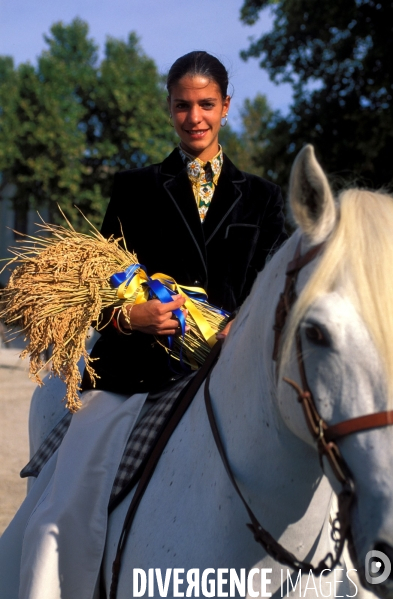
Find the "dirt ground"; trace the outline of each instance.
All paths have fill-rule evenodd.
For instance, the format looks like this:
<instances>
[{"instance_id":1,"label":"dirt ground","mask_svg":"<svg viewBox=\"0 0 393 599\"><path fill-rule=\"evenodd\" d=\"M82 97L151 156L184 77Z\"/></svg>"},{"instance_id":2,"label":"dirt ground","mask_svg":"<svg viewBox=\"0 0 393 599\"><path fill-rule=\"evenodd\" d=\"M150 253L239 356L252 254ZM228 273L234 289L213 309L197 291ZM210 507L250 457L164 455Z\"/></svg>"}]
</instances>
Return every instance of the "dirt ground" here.
<instances>
[{"instance_id":1,"label":"dirt ground","mask_svg":"<svg viewBox=\"0 0 393 599\"><path fill-rule=\"evenodd\" d=\"M37 385L28 378L29 359L21 360L19 356L24 346L23 339L19 338L11 342L3 343L0 336L0 537L18 509L26 494L27 479L21 479L19 475L20 471L27 463L29 459L28 419L31 398ZM91 349L99 335L91 329L86 344L87 349Z\"/></svg>"},{"instance_id":2,"label":"dirt ground","mask_svg":"<svg viewBox=\"0 0 393 599\"><path fill-rule=\"evenodd\" d=\"M0 535L8 525L26 495L26 479L19 478L19 472L27 462L29 458L28 431L28 415L31 396L36 386L28 377L28 360L23 361L19 359L20 348L13 346L6 348L0 343L0 491Z\"/></svg>"}]
</instances>

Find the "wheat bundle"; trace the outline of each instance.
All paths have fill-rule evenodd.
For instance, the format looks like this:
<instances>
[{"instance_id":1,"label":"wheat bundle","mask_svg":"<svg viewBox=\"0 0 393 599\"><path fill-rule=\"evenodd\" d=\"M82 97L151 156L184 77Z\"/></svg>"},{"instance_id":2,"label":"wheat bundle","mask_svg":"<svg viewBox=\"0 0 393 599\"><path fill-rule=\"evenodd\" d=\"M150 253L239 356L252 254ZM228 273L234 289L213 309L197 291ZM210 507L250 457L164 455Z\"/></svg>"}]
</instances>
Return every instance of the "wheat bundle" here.
<instances>
[{"instance_id":1,"label":"wheat bundle","mask_svg":"<svg viewBox=\"0 0 393 599\"><path fill-rule=\"evenodd\" d=\"M81 380L78 362L83 355L87 370L94 384L97 376L85 347L85 340L92 322L97 322L99 331L101 311L108 306L116 307L134 303L140 291L139 286L131 297L120 300L117 289L109 282L113 274L125 271L130 265L138 264L137 255L125 249L124 239L105 238L92 226L89 234L77 233L67 220L67 226L40 223L38 236L22 236L20 247L10 249L15 256L5 265L17 264L3 292L0 304L0 318L24 334L27 344L21 355L22 359L30 355L30 376L39 384L43 384L39 373L45 367L41 354L51 346L51 371L67 384L66 405L73 413L80 407L79 393ZM189 329L183 337L175 337L172 349L165 348L172 356L194 367L203 363L213 345L201 333L200 328L189 311L187 322ZM188 299L197 308L213 331L223 330L227 320L226 315L207 304Z\"/></svg>"}]
</instances>

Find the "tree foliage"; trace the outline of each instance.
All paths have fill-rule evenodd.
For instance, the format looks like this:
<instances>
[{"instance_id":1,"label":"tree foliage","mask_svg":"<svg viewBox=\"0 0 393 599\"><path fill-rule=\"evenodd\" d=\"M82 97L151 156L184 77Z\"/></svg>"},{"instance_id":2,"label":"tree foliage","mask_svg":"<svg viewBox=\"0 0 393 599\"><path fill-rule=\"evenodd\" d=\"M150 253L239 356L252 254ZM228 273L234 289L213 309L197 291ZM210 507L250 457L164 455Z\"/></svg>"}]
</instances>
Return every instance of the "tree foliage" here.
<instances>
[{"instance_id":1,"label":"tree foliage","mask_svg":"<svg viewBox=\"0 0 393 599\"><path fill-rule=\"evenodd\" d=\"M274 23L271 31L252 43L242 54L244 58L257 57L275 83L290 82L294 91L293 102L287 116L275 114L270 123L269 135L264 158L269 174L282 183L287 181L289 168L297 151L306 143L314 144L327 170L346 179L358 179L366 185L376 187L392 184L393 128L393 2L389 0L346 0L336 3L326 0L245 0L241 12L241 19L248 24L255 24L262 10L270 9L274 17Z\"/></svg>"},{"instance_id":2,"label":"tree foliage","mask_svg":"<svg viewBox=\"0 0 393 599\"><path fill-rule=\"evenodd\" d=\"M100 225L110 193L115 172L160 161L170 152L177 140L169 121L164 84L153 61L144 54L134 33L125 41L107 37L103 59L99 61L97 44L89 37L87 23L75 18L68 26L57 22L45 37L47 48L39 57L36 65L26 63L15 67L11 57L0 57L0 170L4 183L14 183L18 192L13 200L15 211L15 230L25 232L28 208L48 208L51 222L62 220L56 204L61 207L79 231L88 225L74 208L75 204L96 225ZM263 176L265 172L263 155L272 114L264 96L259 95L252 100L246 100L241 113L241 131L235 131L229 124L221 130L220 139L225 151L239 168Z\"/></svg>"},{"instance_id":3,"label":"tree foliage","mask_svg":"<svg viewBox=\"0 0 393 599\"><path fill-rule=\"evenodd\" d=\"M100 223L110 192L114 172L147 164L160 160L173 147L174 137L169 123L163 84L154 62L142 52L135 34L131 33L126 41L107 38L103 61L98 60L98 47L88 36L88 25L76 18L69 26L57 22L45 38L48 48L40 56L36 66L26 63L15 68L11 57L0 57L0 170L3 174L3 182L16 183L17 193L14 199L17 226L22 230L28 208L48 206L53 220L58 217L57 203L65 210L71 220L80 227L84 222L72 208L75 203L96 225Z\"/></svg>"},{"instance_id":4,"label":"tree foliage","mask_svg":"<svg viewBox=\"0 0 393 599\"><path fill-rule=\"evenodd\" d=\"M267 143L266 140L272 118L274 114L267 102L266 96L258 93L253 100L246 98L240 111L241 123L240 131L236 131L228 125L221 129L220 136L220 141L224 150L239 169L254 174L261 176L266 176L264 164L264 155Z\"/></svg>"}]
</instances>

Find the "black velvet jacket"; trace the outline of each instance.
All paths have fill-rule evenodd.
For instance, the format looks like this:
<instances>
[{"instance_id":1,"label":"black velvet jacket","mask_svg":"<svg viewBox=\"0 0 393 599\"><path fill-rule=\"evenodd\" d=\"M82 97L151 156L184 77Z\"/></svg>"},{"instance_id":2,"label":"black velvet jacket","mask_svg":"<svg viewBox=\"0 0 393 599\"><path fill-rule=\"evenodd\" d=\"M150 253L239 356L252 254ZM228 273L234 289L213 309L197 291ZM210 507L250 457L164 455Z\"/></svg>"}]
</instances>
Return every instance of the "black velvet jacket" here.
<instances>
[{"instance_id":1,"label":"black velvet jacket","mask_svg":"<svg viewBox=\"0 0 393 599\"><path fill-rule=\"evenodd\" d=\"M128 249L136 252L139 262L145 266L149 274L160 272L173 277L179 284L202 287L207 291L209 302L230 312L239 306L248 294L258 272L263 268L267 255L277 249L286 238L281 194L277 186L261 178L239 171L225 155L222 169L214 195L203 225L200 220L195 200L185 167L177 148L162 163L116 174L113 192L102 226L102 234L108 238L111 234L121 237L121 225ZM103 329L101 337L94 346L91 356L100 358L93 365L100 378L97 383L97 388L120 393L130 394L158 388L173 376L166 351L156 343L154 337L135 331L129 336L120 334L111 324ZM84 376L83 389L89 388L89 383ZM179 362L173 361L174 367L179 370Z\"/></svg>"}]
</instances>

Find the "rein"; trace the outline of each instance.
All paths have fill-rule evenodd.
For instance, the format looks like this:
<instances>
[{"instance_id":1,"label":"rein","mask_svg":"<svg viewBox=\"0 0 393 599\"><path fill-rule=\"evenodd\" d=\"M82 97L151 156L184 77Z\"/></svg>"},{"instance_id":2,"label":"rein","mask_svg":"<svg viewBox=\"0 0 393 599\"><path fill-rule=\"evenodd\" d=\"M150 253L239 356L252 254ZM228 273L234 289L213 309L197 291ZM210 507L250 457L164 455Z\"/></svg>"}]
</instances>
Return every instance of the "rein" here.
<instances>
[{"instance_id":1,"label":"rein","mask_svg":"<svg viewBox=\"0 0 393 599\"><path fill-rule=\"evenodd\" d=\"M295 570L305 569L306 571L313 570L314 574L318 576L333 569L339 563L345 540L346 534L342 534L343 530L341 520L339 528L335 522L333 525L333 539L335 543L335 558L330 551L320 562L316 567L308 562L297 559L294 554L286 549L261 525L245 499L238 486L231 469L221 440L212 406L209 388L210 376L210 372L205 383L204 392L205 402L210 425L217 448L229 478L233 486L245 507L251 521L246 526L253 532L254 538L274 560ZM339 496L339 510L348 513L353 497L353 486L351 482L349 487L345 486ZM346 533L350 523L346 523L345 533Z\"/></svg>"},{"instance_id":2,"label":"rein","mask_svg":"<svg viewBox=\"0 0 393 599\"><path fill-rule=\"evenodd\" d=\"M172 434L191 403L199 388L217 361L222 345L222 340L217 340L207 358L201 367L196 373L188 387L183 391L175 408L170 417L168 422L157 441L150 454L127 512L119 540L115 559L112 565L112 576L109 599L116 599L121 566L122 556L132 524L141 500L153 474L156 466ZM102 583L100 593L102 597L106 596L103 584Z\"/></svg>"},{"instance_id":3,"label":"rein","mask_svg":"<svg viewBox=\"0 0 393 599\"><path fill-rule=\"evenodd\" d=\"M237 484L228 461L219 433L212 406L209 388L210 372L205 383L204 393L207 412L214 439L218 450L230 480L246 509L251 521L247 525L253 533L255 539L274 560L295 570L313 570L314 575L319 576L335 568L340 560L346 538L350 535L349 524L349 512L354 496L354 485L350 477L348 469L341 456L336 445L331 443L330 453L337 451L333 461L334 466L333 470L343 487L338 497L339 512L332 526L332 536L335 546L335 556L330 552L315 566L308 562L297 559L295 555L286 549L261 525L242 494ZM323 243L313 247L305 255L300 255L301 239L297 246L294 258L288 263L284 290L281 294L276 309L274 328L275 334L273 360L277 361L282 332L291 309L297 298L296 291L296 284L299 271L316 257L324 247ZM287 380L297 391L305 412L307 423L314 438L320 439L322 420L319 416L310 391L307 384L300 343L300 334L297 334L297 351L299 368L303 384L306 383L305 392L293 381ZM322 436L321 443L326 440Z\"/></svg>"}]
</instances>

